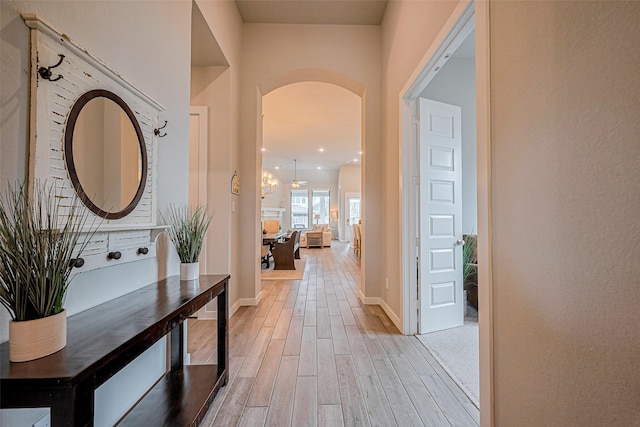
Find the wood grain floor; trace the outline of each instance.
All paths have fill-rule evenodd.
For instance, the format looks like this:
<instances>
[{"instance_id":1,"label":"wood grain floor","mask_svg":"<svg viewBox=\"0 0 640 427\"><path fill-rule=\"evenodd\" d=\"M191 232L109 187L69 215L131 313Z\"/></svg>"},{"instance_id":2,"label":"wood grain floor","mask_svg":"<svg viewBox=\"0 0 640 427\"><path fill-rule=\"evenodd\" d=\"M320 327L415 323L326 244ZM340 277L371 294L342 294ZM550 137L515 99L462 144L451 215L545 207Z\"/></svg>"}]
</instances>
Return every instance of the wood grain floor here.
<instances>
[{"instance_id":1,"label":"wood grain floor","mask_svg":"<svg viewBox=\"0 0 640 427\"><path fill-rule=\"evenodd\" d=\"M202 424L208 426L479 426L479 411L446 373L425 347L414 336L402 336L379 306L363 306L357 297L360 281L359 262L347 245L334 243L331 248L303 250L309 257L302 280L263 281L262 286L263 298L258 306L240 308L230 320L230 382L220 390ZM215 322L210 320L189 320L188 346L192 364L215 363Z\"/></svg>"}]
</instances>

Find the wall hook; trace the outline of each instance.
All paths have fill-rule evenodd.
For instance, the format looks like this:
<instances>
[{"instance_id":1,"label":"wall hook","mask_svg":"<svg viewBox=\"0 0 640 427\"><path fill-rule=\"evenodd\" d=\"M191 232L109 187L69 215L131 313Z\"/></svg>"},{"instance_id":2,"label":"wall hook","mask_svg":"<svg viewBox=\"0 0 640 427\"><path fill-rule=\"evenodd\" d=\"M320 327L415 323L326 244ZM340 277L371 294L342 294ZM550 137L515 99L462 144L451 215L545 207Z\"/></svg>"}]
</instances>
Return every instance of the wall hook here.
<instances>
[{"instance_id":1,"label":"wall hook","mask_svg":"<svg viewBox=\"0 0 640 427\"><path fill-rule=\"evenodd\" d=\"M154 135L155 135L161 138L166 136L167 134L166 132L162 134L160 134L160 130L164 129L167 125L167 121L165 119L164 125L161 127L154 129Z\"/></svg>"},{"instance_id":2,"label":"wall hook","mask_svg":"<svg viewBox=\"0 0 640 427\"><path fill-rule=\"evenodd\" d=\"M57 55L60 57L59 61L54 65L47 67L39 67L38 72L43 79L48 80L53 82L62 79L63 77L62 75L58 75L55 79L50 78L52 77L51 69L55 68L61 65L62 61L66 57L62 54Z\"/></svg>"}]
</instances>

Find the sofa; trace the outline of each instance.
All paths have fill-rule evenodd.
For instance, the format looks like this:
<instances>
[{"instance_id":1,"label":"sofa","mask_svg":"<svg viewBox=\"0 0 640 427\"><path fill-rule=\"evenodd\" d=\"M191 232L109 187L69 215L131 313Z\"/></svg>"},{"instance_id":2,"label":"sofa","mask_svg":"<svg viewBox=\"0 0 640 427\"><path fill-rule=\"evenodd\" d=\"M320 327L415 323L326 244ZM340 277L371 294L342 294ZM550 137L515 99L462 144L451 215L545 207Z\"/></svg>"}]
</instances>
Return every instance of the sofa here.
<instances>
[{"instance_id":1,"label":"sofa","mask_svg":"<svg viewBox=\"0 0 640 427\"><path fill-rule=\"evenodd\" d=\"M320 225L315 225L310 229L305 231L300 237L300 247L331 247L332 234L329 228L328 224L318 224Z\"/></svg>"}]
</instances>

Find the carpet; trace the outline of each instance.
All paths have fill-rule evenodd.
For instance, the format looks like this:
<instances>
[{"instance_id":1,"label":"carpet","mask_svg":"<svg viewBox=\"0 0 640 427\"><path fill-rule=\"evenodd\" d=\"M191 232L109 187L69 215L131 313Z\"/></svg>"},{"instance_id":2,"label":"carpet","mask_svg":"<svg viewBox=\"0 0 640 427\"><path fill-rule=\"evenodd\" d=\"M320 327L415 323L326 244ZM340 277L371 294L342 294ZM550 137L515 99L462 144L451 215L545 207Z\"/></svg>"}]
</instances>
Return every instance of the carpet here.
<instances>
[{"instance_id":1,"label":"carpet","mask_svg":"<svg viewBox=\"0 0 640 427\"><path fill-rule=\"evenodd\" d=\"M461 388L474 404L479 408L479 342L477 316L477 311L471 306L467 306L467 312L463 326L416 336L433 355L443 368Z\"/></svg>"},{"instance_id":2,"label":"carpet","mask_svg":"<svg viewBox=\"0 0 640 427\"><path fill-rule=\"evenodd\" d=\"M270 269L261 269L261 280L302 280L308 256L302 255L300 260L294 260L295 264L295 270L273 270L273 262L270 263Z\"/></svg>"}]
</instances>

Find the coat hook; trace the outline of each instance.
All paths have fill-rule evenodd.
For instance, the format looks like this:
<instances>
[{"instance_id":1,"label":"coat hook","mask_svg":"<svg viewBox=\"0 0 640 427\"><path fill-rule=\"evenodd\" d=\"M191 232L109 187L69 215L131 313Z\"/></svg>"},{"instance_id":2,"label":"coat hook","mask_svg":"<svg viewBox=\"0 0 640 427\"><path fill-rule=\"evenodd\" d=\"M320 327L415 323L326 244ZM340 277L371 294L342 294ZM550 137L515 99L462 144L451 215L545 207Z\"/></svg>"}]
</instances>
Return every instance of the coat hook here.
<instances>
[{"instance_id":1,"label":"coat hook","mask_svg":"<svg viewBox=\"0 0 640 427\"><path fill-rule=\"evenodd\" d=\"M43 79L48 80L53 82L62 79L63 77L62 75L58 75L55 79L50 78L52 77L51 69L55 68L61 65L62 61L66 57L62 54L57 55L60 57L59 61L54 65L47 67L39 67L38 72Z\"/></svg>"},{"instance_id":2,"label":"coat hook","mask_svg":"<svg viewBox=\"0 0 640 427\"><path fill-rule=\"evenodd\" d=\"M160 130L165 128L167 126L167 122L165 119L164 125L161 127L154 129L154 135L155 135L161 138L166 136L167 134L166 132L162 134L160 134Z\"/></svg>"}]
</instances>

